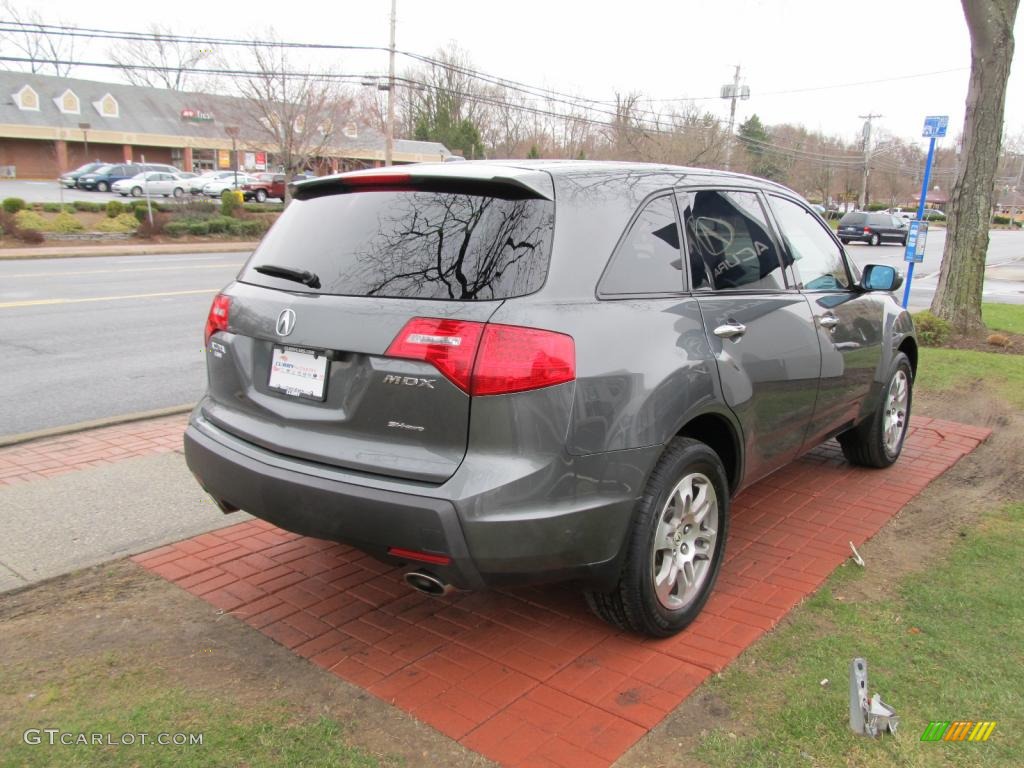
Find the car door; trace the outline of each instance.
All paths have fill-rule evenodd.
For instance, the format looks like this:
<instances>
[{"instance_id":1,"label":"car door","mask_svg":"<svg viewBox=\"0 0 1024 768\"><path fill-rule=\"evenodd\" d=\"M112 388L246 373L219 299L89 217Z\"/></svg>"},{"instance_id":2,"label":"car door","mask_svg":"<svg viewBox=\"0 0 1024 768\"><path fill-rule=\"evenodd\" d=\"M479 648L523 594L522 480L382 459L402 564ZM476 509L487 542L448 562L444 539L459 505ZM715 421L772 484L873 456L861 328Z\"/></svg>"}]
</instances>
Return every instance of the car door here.
<instances>
[{"instance_id":1,"label":"car door","mask_svg":"<svg viewBox=\"0 0 1024 768\"><path fill-rule=\"evenodd\" d=\"M821 352L821 374L816 406L807 436L806 446L810 447L852 423L857 418L864 400L869 395L882 352L884 302L887 296L859 291L842 248L828 229L800 201L772 193L768 195L768 201L780 234L787 262L791 264L791 280L804 297L813 316L817 339Z\"/></svg>"},{"instance_id":2,"label":"car door","mask_svg":"<svg viewBox=\"0 0 1024 768\"><path fill-rule=\"evenodd\" d=\"M813 416L821 362L820 351L808 303L801 294L787 289L780 250L768 224L760 194L751 190L697 189L678 193L679 206L683 217L688 269L710 345L716 360L724 400L742 425L745 460L744 483L752 482L792 460L804 444L807 427Z\"/></svg>"}]
</instances>

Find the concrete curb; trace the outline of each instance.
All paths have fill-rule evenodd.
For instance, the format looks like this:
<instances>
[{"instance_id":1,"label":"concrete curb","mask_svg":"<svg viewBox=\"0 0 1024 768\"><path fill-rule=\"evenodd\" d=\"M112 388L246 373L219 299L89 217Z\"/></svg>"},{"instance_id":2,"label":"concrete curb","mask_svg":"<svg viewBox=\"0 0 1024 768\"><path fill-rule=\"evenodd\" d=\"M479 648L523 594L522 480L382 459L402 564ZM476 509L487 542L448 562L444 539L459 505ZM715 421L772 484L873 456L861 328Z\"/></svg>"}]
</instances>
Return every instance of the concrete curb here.
<instances>
[{"instance_id":1,"label":"concrete curb","mask_svg":"<svg viewBox=\"0 0 1024 768\"><path fill-rule=\"evenodd\" d=\"M112 426L128 423L187 413L193 409L196 404L184 404L164 408L109 417L81 422L24 433L6 436L0 436L0 449L46 438L61 436Z\"/></svg>"},{"instance_id":2,"label":"concrete curb","mask_svg":"<svg viewBox=\"0 0 1024 768\"><path fill-rule=\"evenodd\" d=\"M58 247L20 248L0 249L0 261L111 256L162 255L175 254L220 253L251 251L258 245L258 241L229 242L212 243L165 243L146 245L68 246Z\"/></svg>"}]
</instances>

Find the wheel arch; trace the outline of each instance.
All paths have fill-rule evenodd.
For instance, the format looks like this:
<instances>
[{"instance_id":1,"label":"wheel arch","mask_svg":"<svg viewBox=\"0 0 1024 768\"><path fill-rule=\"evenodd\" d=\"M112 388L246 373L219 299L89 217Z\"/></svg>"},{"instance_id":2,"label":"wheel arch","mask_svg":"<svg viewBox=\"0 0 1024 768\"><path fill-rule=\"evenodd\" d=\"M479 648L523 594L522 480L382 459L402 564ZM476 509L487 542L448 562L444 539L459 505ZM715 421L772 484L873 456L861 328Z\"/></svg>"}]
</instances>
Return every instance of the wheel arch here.
<instances>
[{"instance_id":1,"label":"wheel arch","mask_svg":"<svg viewBox=\"0 0 1024 768\"><path fill-rule=\"evenodd\" d=\"M734 493L741 484L743 463L742 444L737 427L725 414L713 411L702 413L691 418L679 428L674 437L685 437L697 440L706 444L718 455L726 471L730 492Z\"/></svg>"},{"instance_id":2,"label":"wheel arch","mask_svg":"<svg viewBox=\"0 0 1024 768\"><path fill-rule=\"evenodd\" d=\"M897 351L905 354L909 360L913 374L916 380L918 361L918 346L916 340L911 336L907 336L902 340L897 349Z\"/></svg>"}]
</instances>

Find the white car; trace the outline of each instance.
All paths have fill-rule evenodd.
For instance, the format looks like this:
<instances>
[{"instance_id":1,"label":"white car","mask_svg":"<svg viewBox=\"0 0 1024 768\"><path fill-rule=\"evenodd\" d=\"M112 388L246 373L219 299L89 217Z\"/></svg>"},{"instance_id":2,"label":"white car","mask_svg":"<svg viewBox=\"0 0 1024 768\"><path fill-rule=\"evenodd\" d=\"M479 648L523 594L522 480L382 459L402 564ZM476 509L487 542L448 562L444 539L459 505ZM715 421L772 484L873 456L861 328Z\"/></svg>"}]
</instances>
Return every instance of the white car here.
<instances>
[{"instance_id":1,"label":"white car","mask_svg":"<svg viewBox=\"0 0 1024 768\"><path fill-rule=\"evenodd\" d=\"M242 173L237 174L237 181L233 172L221 178L217 179L204 185L203 190L203 194L211 197L219 197L226 189L240 189L244 184L257 182L258 178Z\"/></svg>"},{"instance_id":2,"label":"white car","mask_svg":"<svg viewBox=\"0 0 1024 768\"><path fill-rule=\"evenodd\" d=\"M175 174L159 171L151 171L138 174L133 177L115 182L111 187L112 191L124 196L140 197L144 194L151 196L161 195L167 197L171 196L180 197L184 194L188 182L180 178Z\"/></svg>"}]
</instances>

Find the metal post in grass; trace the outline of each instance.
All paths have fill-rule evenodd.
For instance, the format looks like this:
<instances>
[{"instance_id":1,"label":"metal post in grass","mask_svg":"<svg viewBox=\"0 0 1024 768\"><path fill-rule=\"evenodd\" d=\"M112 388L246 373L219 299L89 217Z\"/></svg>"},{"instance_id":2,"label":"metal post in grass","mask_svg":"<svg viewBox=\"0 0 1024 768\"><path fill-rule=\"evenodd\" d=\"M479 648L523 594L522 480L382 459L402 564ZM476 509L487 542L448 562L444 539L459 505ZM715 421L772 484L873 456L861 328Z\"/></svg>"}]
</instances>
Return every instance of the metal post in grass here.
<instances>
[{"instance_id":1,"label":"metal post in grass","mask_svg":"<svg viewBox=\"0 0 1024 768\"><path fill-rule=\"evenodd\" d=\"M152 208L150 196L148 189L148 174L144 176L142 185L146 200L147 206L148 220L152 231L154 225ZM140 156L143 167L145 166L145 157L143 153Z\"/></svg>"},{"instance_id":2,"label":"metal post in grass","mask_svg":"<svg viewBox=\"0 0 1024 768\"><path fill-rule=\"evenodd\" d=\"M928 225L924 221L924 213L936 140L945 136L948 123L948 116L928 116L925 120L923 136L929 139L929 148L924 171L920 198L916 218L911 224L906 244L905 259L908 264L906 280L902 304L905 309L908 305L914 272L915 264L923 260Z\"/></svg>"}]
</instances>

